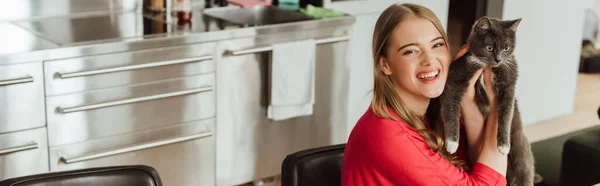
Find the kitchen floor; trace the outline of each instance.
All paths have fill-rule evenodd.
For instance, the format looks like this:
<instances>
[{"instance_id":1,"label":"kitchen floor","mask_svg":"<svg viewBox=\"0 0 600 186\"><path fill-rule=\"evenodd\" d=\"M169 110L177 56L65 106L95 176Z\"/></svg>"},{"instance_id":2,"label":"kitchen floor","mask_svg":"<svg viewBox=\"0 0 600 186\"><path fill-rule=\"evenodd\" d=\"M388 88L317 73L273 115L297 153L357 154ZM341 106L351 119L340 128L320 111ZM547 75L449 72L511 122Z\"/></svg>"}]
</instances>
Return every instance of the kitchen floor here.
<instances>
[{"instance_id":1,"label":"kitchen floor","mask_svg":"<svg viewBox=\"0 0 600 186\"><path fill-rule=\"evenodd\" d=\"M524 127L524 131L531 143L546 139L547 139L565 134L590 127L600 125L600 120L598 117L597 111L600 106L600 74L589 74L579 73L577 81L577 85L575 101L573 113L528 125Z\"/></svg>"}]
</instances>

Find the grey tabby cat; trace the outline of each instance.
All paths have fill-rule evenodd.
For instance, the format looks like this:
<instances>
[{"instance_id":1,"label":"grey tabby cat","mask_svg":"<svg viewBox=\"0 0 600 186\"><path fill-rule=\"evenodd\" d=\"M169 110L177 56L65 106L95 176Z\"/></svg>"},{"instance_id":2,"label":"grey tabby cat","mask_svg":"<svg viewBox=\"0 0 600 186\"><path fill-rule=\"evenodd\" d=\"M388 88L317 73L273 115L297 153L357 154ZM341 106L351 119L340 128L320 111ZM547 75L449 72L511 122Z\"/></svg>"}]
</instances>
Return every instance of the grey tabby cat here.
<instances>
[{"instance_id":1,"label":"grey tabby cat","mask_svg":"<svg viewBox=\"0 0 600 186\"><path fill-rule=\"evenodd\" d=\"M498 132L497 145L500 152L504 154L508 153L508 164L507 177L508 185L523 186L534 185L534 161L529 142L523 133L520 115L515 97L515 89L518 73L517 64L513 54L516 41L516 31L521 19L511 20L501 20L489 17L481 17L474 25L468 40L470 44L470 51L456 61L451 64L445 89L440 98L442 113L442 118L445 124L445 132L448 152L454 153L458 147L459 133L460 102L468 86L469 80L477 70L486 67L491 67L493 87L496 97L498 116ZM482 76L476 84L476 93L475 100L481 112L486 117L489 111L489 102L483 84Z\"/></svg>"}]
</instances>

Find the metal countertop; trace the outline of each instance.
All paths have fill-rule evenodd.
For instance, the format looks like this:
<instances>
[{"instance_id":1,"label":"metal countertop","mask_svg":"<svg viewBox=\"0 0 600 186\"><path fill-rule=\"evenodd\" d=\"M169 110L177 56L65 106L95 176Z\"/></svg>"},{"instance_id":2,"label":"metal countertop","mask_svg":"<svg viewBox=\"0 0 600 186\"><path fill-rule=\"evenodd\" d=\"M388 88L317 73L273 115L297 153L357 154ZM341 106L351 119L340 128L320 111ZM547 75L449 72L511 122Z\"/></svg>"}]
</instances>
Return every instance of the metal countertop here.
<instances>
[{"instance_id":1,"label":"metal countertop","mask_svg":"<svg viewBox=\"0 0 600 186\"><path fill-rule=\"evenodd\" d=\"M263 34L286 32L331 27L339 27L350 26L355 22L354 17L348 16L335 18L310 20L261 26L236 24L202 14L203 9L195 8L192 13L193 17L189 23L182 25L177 24L177 17L167 16L163 14L145 15L140 12L124 12L107 14L83 16L63 16L6 22L0 22L0 65L66 58L104 53L118 52L165 46L222 40L243 37L250 37Z\"/></svg>"}]
</instances>

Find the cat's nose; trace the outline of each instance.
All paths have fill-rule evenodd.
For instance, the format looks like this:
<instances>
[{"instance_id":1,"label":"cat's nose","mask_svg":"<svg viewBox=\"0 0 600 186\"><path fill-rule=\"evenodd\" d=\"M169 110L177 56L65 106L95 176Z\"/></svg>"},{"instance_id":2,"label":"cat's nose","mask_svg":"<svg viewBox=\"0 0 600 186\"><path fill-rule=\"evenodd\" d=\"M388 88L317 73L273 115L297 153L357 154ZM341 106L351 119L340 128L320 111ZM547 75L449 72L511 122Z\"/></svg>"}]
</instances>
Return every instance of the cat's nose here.
<instances>
[{"instance_id":1,"label":"cat's nose","mask_svg":"<svg viewBox=\"0 0 600 186\"><path fill-rule=\"evenodd\" d=\"M495 61L499 63L500 61L501 63L501 59L499 58L495 58Z\"/></svg>"}]
</instances>

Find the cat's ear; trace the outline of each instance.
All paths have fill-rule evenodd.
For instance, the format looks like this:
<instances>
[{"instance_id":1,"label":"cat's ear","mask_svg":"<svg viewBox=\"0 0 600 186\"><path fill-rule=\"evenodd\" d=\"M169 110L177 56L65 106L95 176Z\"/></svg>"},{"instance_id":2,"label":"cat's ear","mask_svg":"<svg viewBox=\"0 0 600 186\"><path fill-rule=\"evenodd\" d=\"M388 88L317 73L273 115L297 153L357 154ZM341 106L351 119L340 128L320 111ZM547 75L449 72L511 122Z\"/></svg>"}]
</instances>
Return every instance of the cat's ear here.
<instances>
[{"instance_id":1,"label":"cat's ear","mask_svg":"<svg viewBox=\"0 0 600 186\"><path fill-rule=\"evenodd\" d=\"M522 18L520 18L510 21L509 22L509 26L508 28L512 30L514 32L518 31L517 30L517 28Z\"/></svg>"},{"instance_id":2,"label":"cat's ear","mask_svg":"<svg viewBox=\"0 0 600 186\"><path fill-rule=\"evenodd\" d=\"M489 18L485 16L484 16L480 18L476 21L475 26L477 28L484 30L488 30L491 26L491 22Z\"/></svg>"}]
</instances>

